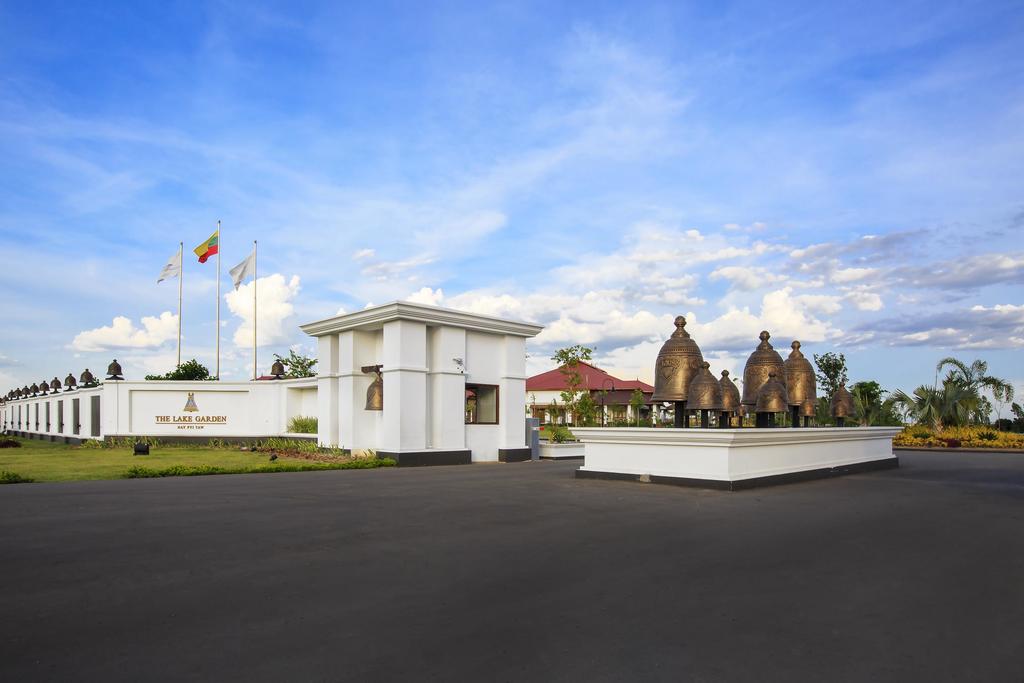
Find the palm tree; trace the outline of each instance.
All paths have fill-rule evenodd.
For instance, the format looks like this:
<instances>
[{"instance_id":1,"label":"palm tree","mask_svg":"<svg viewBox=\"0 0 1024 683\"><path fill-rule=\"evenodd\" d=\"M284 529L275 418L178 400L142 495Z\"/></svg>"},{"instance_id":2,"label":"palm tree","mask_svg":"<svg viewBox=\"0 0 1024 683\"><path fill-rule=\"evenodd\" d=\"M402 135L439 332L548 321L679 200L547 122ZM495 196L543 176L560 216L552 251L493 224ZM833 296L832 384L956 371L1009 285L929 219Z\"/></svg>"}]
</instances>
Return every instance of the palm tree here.
<instances>
[{"instance_id":1,"label":"palm tree","mask_svg":"<svg viewBox=\"0 0 1024 683\"><path fill-rule=\"evenodd\" d=\"M956 382L975 395L975 404L972 408L970 417L975 421L980 422L987 420L987 411L983 410L987 403L982 396L982 392L987 389L1001 406L1004 402L1012 402L1014 395L1013 386L1005 380L987 374L987 362L980 360L973 361L970 366L955 358L948 357L939 361L936 367L937 374L947 367L952 368L945 378L944 383L950 381ZM990 404L986 407L991 408Z\"/></svg>"},{"instance_id":2,"label":"palm tree","mask_svg":"<svg viewBox=\"0 0 1024 683\"><path fill-rule=\"evenodd\" d=\"M893 402L902 409L906 415L919 424L927 424L938 432L948 426L962 425L967 422L977 403L977 392L968 388L953 380L946 379L940 387L919 386L911 396L900 390L893 395Z\"/></svg>"}]
</instances>

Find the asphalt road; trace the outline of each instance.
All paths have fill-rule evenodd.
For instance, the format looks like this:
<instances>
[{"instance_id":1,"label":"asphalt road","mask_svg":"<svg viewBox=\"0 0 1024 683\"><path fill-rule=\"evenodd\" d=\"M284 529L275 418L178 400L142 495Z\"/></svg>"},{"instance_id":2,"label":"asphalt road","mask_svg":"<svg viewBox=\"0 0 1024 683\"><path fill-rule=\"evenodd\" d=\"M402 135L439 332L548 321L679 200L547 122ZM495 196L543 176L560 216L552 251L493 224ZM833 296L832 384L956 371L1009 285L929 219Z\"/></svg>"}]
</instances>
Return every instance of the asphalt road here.
<instances>
[{"instance_id":1,"label":"asphalt road","mask_svg":"<svg viewBox=\"0 0 1024 683\"><path fill-rule=\"evenodd\" d=\"M739 492L718 492L625 482L574 479L570 462L0 486L0 680L373 681L1022 681L1024 672L1024 455L903 452L901 469Z\"/></svg>"}]
</instances>

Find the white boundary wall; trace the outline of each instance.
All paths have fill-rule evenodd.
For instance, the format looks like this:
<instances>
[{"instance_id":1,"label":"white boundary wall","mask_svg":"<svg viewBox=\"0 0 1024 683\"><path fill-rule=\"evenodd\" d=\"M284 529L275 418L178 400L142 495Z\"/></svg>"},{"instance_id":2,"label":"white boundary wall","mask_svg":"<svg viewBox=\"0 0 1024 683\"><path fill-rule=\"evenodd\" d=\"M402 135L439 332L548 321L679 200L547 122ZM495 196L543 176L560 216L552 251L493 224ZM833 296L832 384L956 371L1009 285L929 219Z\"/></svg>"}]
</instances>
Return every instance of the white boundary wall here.
<instances>
[{"instance_id":1,"label":"white boundary wall","mask_svg":"<svg viewBox=\"0 0 1024 683\"><path fill-rule=\"evenodd\" d=\"M728 482L839 467L893 458L892 439L902 429L889 427L823 428L779 428L764 429L574 428L573 433L584 443L585 455L581 471L633 475L643 475Z\"/></svg>"},{"instance_id":2,"label":"white boundary wall","mask_svg":"<svg viewBox=\"0 0 1024 683\"><path fill-rule=\"evenodd\" d=\"M4 405L2 417L5 428L15 432L57 439L101 439L109 437L182 437L243 439L288 436L287 428L292 416L316 416L316 378L251 382L143 381L122 380L104 382L101 386L11 401ZM79 417L75 422L76 403ZM50 420L46 420L48 405Z\"/></svg>"}]
</instances>

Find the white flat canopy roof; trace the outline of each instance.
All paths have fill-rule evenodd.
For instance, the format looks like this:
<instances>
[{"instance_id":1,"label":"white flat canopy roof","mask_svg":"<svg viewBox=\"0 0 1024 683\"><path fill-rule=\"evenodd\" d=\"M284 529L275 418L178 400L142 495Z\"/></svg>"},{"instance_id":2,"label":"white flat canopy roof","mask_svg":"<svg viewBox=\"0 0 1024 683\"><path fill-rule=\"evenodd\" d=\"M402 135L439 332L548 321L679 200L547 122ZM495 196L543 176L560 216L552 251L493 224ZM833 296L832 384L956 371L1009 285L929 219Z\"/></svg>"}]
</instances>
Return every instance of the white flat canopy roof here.
<instances>
[{"instance_id":1,"label":"white flat canopy roof","mask_svg":"<svg viewBox=\"0 0 1024 683\"><path fill-rule=\"evenodd\" d=\"M456 310L402 301L390 303L301 325L299 329L312 336L317 337L352 330L365 330L380 329L384 323L397 320L410 320L424 323L429 326L446 326L513 336L532 337L540 333L544 327L535 324L469 313Z\"/></svg>"}]
</instances>

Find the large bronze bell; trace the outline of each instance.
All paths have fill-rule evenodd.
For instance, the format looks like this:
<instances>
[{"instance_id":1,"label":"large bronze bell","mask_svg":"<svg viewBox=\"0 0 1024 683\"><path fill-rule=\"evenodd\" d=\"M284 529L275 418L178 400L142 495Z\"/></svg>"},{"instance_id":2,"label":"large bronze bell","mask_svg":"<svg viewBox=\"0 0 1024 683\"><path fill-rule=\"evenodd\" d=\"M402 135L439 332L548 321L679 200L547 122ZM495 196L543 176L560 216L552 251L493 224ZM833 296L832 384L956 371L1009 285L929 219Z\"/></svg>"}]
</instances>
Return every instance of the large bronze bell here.
<instances>
[{"instance_id":1,"label":"large bronze bell","mask_svg":"<svg viewBox=\"0 0 1024 683\"><path fill-rule=\"evenodd\" d=\"M367 388L365 410L378 411L383 411L383 388L382 365L363 366L361 369L363 373L370 374L374 374L375 378Z\"/></svg>"},{"instance_id":2,"label":"large bronze bell","mask_svg":"<svg viewBox=\"0 0 1024 683\"><path fill-rule=\"evenodd\" d=\"M686 425L685 416L685 404L691 380L700 372L703 357L696 343L685 330L686 320L682 315L674 319L675 330L659 351L655 368L655 388L651 398L655 401L669 401L675 403L675 427L682 427Z\"/></svg>"},{"instance_id":3,"label":"large bronze bell","mask_svg":"<svg viewBox=\"0 0 1024 683\"><path fill-rule=\"evenodd\" d=\"M709 370L710 365L707 361L701 363L701 369L690 383L687 395L687 410L722 410L722 392L720 384Z\"/></svg>"},{"instance_id":4,"label":"large bronze bell","mask_svg":"<svg viewBox=\"0 0 1024 683\"><path fill-rule=\"evenodd\" d=\"M275 379L283 379L286 371L282 362L279 359L274 361L271 368L270 373Z\"/></svg>"},{"instance_id":5,"label":"large bronze bell","mask_svg":"<svg viewBox=\"0 0 1024 683\"><path fill-rule=\"evenodd\" d=\"M39 393L40 389L38 385L39 384L33 384L30 389L33 396Z\"/></svg>"},{"instance_id":6,"label":"large bronze bell","mask_svg":"<svg viewBox=\"0 0 1024 683\"><path fill-rule=\"evenodd\" d=\"M44 379L39 385L39 391L42 395L46 395L48 393L49 385L49 381Z\"/></svg>"},{"instance_id":7,"label":"large bronze bell","mask_svg":"<svg viewBox=\"0 0 1024 683\"><path fill-rule=\"evenodd\" d=\"M107 373L107 380L123 380L123 370L115 358L112 363L108 366Z\"/></svg>"},{"instance_id":8,"label":"large bronze bell","mask_svg":"<svg viewBox=\"0 0 1024 683\"><path fill-rule=\"evenodd\" d=\"M721 388L722 400L722 410L735 414L738 412L741 404L739 391L735 384L730 377L728 370L723 370L719 382Z\"/></svg>"},{"instance_id":9,"label":"large bronze bell","mask_svg":"<svg viewBox=\"0 0 1024 683\"><path fill-rule=\"evenodd\" d=\"M792 351L784 363L786 384L789 398L791 419L793 428L799 426L802 407L807 401L813 402L816 398L816 380L813 368L808 360L800 350L801 345L799 341L794 340L791 345Z\"/></svg>"},{"instance_id":10,"label":"large bronze bell","mask_svg":"<svg viewBox=\"0 0 1024 683\"><path fill-rule=\"evenodd\" d=\"M769 342L770 336L769 331L762 331L759 336L760 343L753 353L749 356L744 369L742 404L749 406L755 406L758 402L758 397L761 389L768 380L771 373L775 373L780 384L785 382L785 371L783 359Z\"/></svg>"},{"instance_id":11,"label":"large bronze bell","mask_svg":"<svg viewBox=\"0 0 1024 683\"><path fill-rule=\"evenodd\" d=\"M95 382L95 377L87 367L84 372L80 374L79 382L83 387L87 387Z\"/></svg>"},{"instance_id":12,"label":"large bronze bell","mask_svg":"<svg viewBox=\"0 0 1024 683\"><path fill-rule=\"evenodd\" d=\"M845 426L845 418L854 416L855 412L854 400L852 394L841 384L834 393L830 405L830 410L831 414L836 420L837 426Z\"/></svg>"},{"instance_id":13,"label":"large bronze bell","mask_svg":"<svg viewBox=\"0 0 1024 683\"><path fill-rule=\"evenodd\" d=\"M57 394L60 390L62 385L59 379L55 376L50 383L50 387L52 392Z\"/></svg>"},{"instance_id":14,"label":"large bronze bell","mask_svg":"<svg viewBox=\"0 0 1024 683\"><path fill-rule=\"evenodd\" d=\"M64 380L65 391L70 391L75 388L77 383L73 375L70 372Z\"/></svg>"},{"instance_id":15,"label":"large bronze bell","mask_svg":"<svg viewBox=\"0 0 1024 683\"><path fill-rule=\"evenodd\" d=\"M776 373L773 369L769 374L768 379L760 389L755 406L755 411L759 427L767 427L774 426L774 414L787 412L789 408L789 400L786 386L778 378Z\"/></svg>"},{"instance_id":16,"label":"large bronze bell","mask_svg":"<svg viewBox=\"0 0 1024 683\"><path fill-rule=\"evenodd\" d=\"M722 411L722 394L721 387L709 369L710 363L703 361L699 373L691 380L687 395L686 409L699 412L701 428L706 428L710 426L709 411Z\"/></svg>"}]
</instances>

